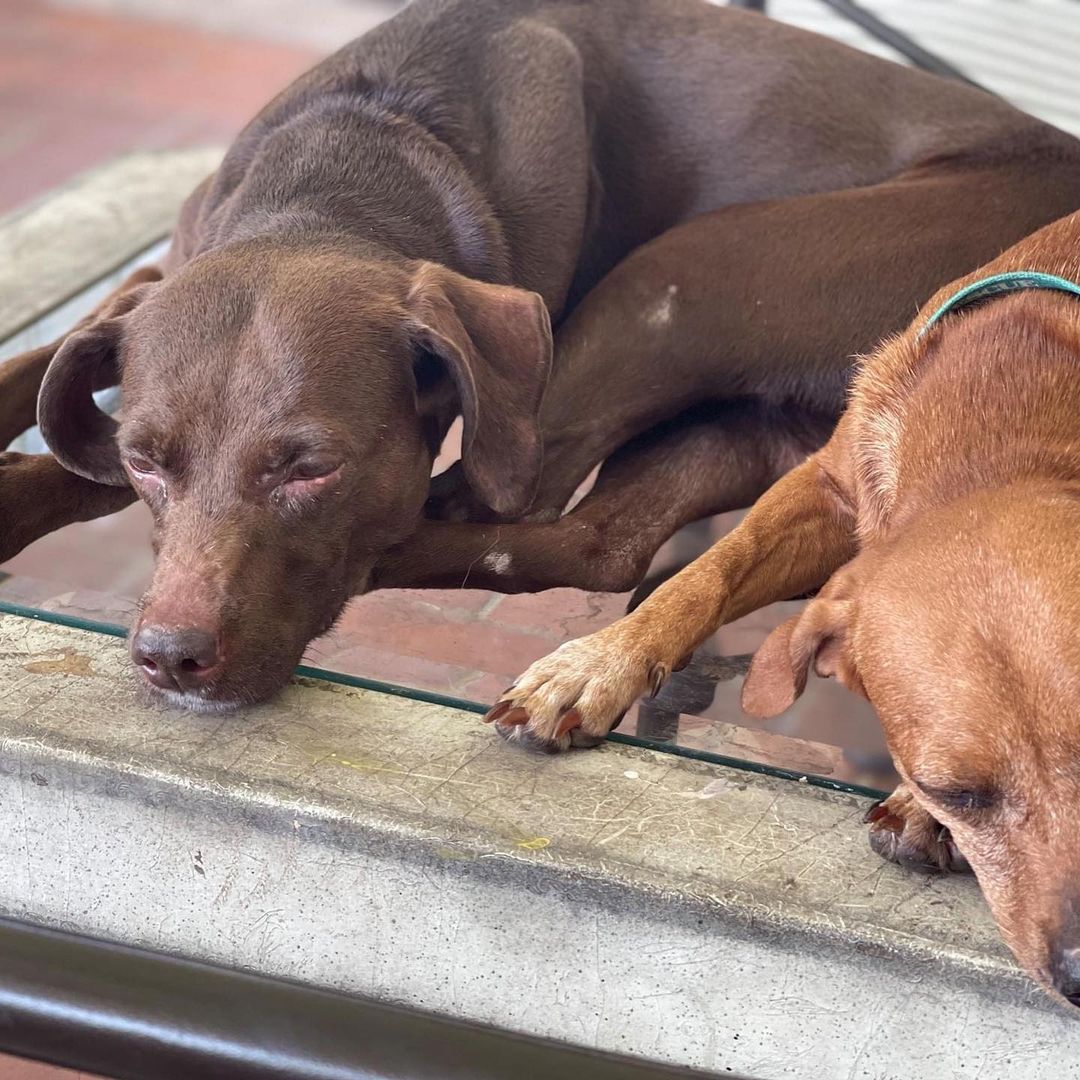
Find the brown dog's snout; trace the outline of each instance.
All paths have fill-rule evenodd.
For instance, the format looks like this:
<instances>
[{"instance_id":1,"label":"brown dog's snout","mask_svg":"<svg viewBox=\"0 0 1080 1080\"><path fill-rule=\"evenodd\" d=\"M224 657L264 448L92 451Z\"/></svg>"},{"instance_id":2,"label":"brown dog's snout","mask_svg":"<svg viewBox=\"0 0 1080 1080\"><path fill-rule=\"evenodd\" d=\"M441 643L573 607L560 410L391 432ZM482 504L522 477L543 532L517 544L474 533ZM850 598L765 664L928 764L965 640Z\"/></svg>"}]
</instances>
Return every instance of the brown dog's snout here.
<instances>
[{"instance_id":1,"label":"brown dog's snout","mask_svg":"<svg viewBox=\"0 0 1080 1080\"><path fill-rule=\"evenodd\" d=\"M206 684L220 666L221 661L217 635L208 629L196 627L179 629L170 629L151 625L140 628L132 641L132 656L143 675L151 684L161 689L183 692L197 690Z\"/></svg>"}]
</instances>

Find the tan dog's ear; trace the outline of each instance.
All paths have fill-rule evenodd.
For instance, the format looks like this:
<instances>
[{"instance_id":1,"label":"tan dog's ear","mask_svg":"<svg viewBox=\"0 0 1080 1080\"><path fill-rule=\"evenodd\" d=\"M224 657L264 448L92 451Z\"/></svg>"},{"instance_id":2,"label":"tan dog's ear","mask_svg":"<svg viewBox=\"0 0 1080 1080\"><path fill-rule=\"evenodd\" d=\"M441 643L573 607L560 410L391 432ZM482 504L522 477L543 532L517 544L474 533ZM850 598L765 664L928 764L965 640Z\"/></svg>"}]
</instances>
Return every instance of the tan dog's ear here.
<instances>
[{"instance_id":1,"label":"tan dog's ear","mask_svg":"<svg viewBox=\"0 0 1080 1080\"><path fill-rule=\"evenodd\" d=\"M69 335L49 364L39 390L37 411L39 428L46 443L58 461L69 471L102 484L125 487L129 484L115 441L117 422L98 407L93 398L94 391L118 384L120 374L120 349L125 317L155 288L154 282L146 282L124 293L109 305L97 320ZM152 271L159 279L161 272Z\"/></svg>"},{"instance_id":2,"label":"tan dog's ear","mask_svg":"<svg viewBox=\"0 0 1080 1080\"><path fill-rule=\"evenodd\" d=\"M865 692L849 647L855 601L850 595L851 581L846 575L840 582L835 576L818 598L810 602L801 614L788 620L772 632L755 654L742 688L742 707L748 714L761 718L773 717L789 708L804 691L811 662L818 676L835 678L850 690L865 696Z\"/></svg>"},{"instance_id":3,"label":"tan dog's ear","mask_svg":"<svg viewBox=\"0 0 1080 1080\"><path fill-rule=\"evenodd\" d=\"M549 315L540 295L508 286L489 284L466 278L434 263L421 263L416 270L407 301L416 341L442 360L458 391L464 423L462 464L466 477L476 494L495 512L511 516L527 510L535 494L543 458L538 413L551 368L552 344Z\"/></svg>"}]
</instances>

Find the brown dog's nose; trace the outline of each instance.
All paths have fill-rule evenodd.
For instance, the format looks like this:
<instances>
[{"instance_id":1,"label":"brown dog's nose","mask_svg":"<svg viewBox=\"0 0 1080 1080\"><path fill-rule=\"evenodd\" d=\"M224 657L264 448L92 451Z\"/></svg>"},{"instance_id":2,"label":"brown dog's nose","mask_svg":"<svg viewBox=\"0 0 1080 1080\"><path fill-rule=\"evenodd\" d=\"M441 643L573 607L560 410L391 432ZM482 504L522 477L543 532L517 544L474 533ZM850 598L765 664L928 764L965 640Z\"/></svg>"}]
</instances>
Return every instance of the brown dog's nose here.
<instances>
[{"instance_id":1,"label":"brown dog's nose","mask_svg":"<svg viewBox=\"0 0 1080 1080\"><path fill-rule=\"evenodd\" d=\"M216 635L202 628L170 630L154 626L144 626L136 634L132 643L132 656L147 680L153 685L164 690L187 691L198 689L204 684L219 665L220 659Z\"/></svg>"}]
</instances>

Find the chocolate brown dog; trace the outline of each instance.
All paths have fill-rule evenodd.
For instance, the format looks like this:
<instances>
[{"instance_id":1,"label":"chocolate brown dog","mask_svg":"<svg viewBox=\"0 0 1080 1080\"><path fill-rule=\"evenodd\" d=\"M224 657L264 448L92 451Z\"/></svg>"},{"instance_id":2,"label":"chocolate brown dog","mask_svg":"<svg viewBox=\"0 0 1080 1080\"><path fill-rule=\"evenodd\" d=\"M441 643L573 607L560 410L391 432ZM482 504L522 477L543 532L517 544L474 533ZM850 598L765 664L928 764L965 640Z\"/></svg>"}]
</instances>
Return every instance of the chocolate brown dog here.
<instances>
[{"instance_id":1,"label":"chocolate brown dog","mask_svg":"<svg viewBox=\"0 0 1080 1080\"><path fill-rule=\"evenodd\" d=\"M0 494L16 527L2 554L48 527L115 508L133 489L155 512L158 567L132 636L132 655L148 684L168 700L195 708L226 707L267 697L284 683L309 640L329 627L349 596L377 585L463 583L512 589L625 587L638 579L654 549L684 521L749 501L777 475L826 438L841 407L848 354L898 326L936 286L1080 202L1080 152L1076 141L978 91L883 62L761 17L690 0L591 2L429 0L418 3L314 69L269 105L236 140L221 168L188 199L158 282L148 270L65 342L17 360L7 371L0 437L29 423L39 379L39 424L64 471L51 458L9 459L0 471ZM432 458L456 414L465 419L462 466L441 482L426 513L470 521L425 520ZM581 301L626 254L696 214L731 208L657 242ZM596 462L611 458L589 502L557 521L570 493ZM124 406L119 426L94 407L91 390L120 379ZM553 369L548 319L565 320Z\"/></svg>"},{"instance_id":2,"label":"chocolate brown dog","mask_svg":"<svg viewBox=\"0 0 1080 1080\"><path fill-rule=\"evenodd\" d=\"M1080 857L1073 811L1080 800L1080 634L1080 378L1080 212L1040 231L979 271L936 293L906 332L887 342L861 364L848 408L829 443L769 489L737 529L616 625L565 646L530 669L492 713L509 735L523 730L565 746L571 730L605 733L638 695L658 683L720 624L773 601L821 586L804 611L772 633L754 658L742 692L746 711L764 717L783 711L802 691L811 667L869 698L880 716L903 785L869 815L874 850L900 863L939 868L973 867L1007 943L1034 979L1080 1006Z\"/></svg>"}]
</instances>

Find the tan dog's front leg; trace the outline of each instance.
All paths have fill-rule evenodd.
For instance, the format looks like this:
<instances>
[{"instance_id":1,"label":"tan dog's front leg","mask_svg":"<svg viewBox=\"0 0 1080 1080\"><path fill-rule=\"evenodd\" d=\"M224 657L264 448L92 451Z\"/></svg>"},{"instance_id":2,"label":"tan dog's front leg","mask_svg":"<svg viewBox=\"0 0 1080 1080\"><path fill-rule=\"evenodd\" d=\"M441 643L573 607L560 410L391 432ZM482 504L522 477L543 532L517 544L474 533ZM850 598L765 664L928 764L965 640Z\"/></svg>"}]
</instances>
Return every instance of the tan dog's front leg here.
<instances>
[{"instance_id":1,"label":"tan dog's front leg","mask_svg":"<svg viewBox=\"0 0 1080 1080\"><path fill-rule=\"evenodd\" d=\"M595 744L606 735L641 694L658 691L672 671L678 669L698 646L721 625L765 605L817 588L855 553L854 521L823 461L828 448L784 476L763 495L738 528L653 593L637 610L613 625L591 635L567 643L529 668L487 715L505 737L548 752Z\"/></svg>"}]
</instances>

